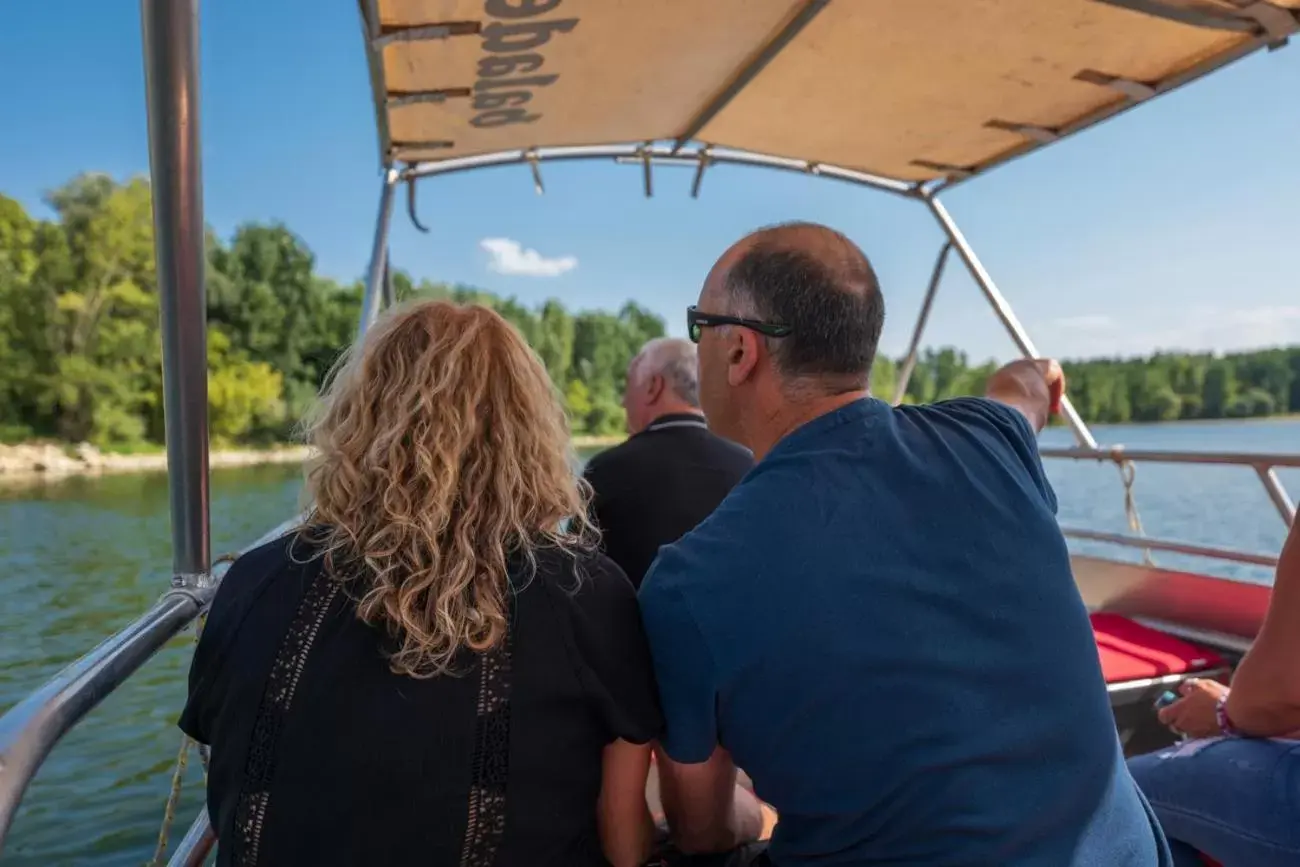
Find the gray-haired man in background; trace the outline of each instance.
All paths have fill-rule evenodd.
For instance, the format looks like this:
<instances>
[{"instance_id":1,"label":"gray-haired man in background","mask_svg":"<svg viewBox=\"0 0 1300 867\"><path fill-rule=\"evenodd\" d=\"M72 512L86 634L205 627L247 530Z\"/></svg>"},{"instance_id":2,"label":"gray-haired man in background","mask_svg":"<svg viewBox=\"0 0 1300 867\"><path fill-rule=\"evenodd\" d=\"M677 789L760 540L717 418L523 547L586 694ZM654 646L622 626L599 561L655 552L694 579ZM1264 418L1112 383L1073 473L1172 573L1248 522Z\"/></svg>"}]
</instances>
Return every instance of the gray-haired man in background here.
<instances>
[{"instance_id":1,"label":"gray-haired man in background","mask_svg":"<svg viewBox=\"0 0 1300 867\"><path fill-rule=\"evenodd\" d=\"M710 432L699 407L697 346L685 339L659 338L647 343L629 365L624 400L629 440L592 458L584 473L594 490L593 515L603 534L602 546L637 588L661 546L674 542L708 516L753 465L749 451Z\"/></svg>"}]
</instances>

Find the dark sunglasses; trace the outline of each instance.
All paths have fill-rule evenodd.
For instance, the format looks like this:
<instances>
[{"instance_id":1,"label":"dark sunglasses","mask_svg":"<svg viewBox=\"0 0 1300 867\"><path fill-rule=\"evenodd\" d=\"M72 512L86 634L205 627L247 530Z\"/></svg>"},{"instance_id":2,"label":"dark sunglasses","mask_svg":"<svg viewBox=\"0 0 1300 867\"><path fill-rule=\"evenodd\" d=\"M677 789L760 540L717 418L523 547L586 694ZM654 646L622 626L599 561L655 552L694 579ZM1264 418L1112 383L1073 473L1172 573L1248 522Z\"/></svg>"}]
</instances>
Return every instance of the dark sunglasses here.
<instances>
[{"instance_id":1,"label":"dark sunglasses","mask_svg":"<svg viewBox=\"0 0 1300 867\"><path fill-rule=\"evenodd\" d=\"M793 330L790 326L717 314L703 313L695 305L687 308L687 322L689 339L695 343L699 343L702 328L732 325L746 328L769 337L778 338L790 335Z\"/></svg>"}]
</instances>

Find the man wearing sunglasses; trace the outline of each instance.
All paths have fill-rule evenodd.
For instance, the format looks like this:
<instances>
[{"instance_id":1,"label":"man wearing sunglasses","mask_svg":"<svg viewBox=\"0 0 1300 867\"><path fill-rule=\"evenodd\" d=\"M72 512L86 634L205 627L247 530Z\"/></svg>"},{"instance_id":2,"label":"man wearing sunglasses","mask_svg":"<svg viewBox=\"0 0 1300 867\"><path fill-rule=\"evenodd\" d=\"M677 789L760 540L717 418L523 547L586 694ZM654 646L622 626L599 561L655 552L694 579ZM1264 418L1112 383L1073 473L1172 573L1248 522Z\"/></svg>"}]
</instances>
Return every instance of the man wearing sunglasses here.
<instances>
[{"instance_id":1,"label":"man wearing sunglasses","mask_svg":"<svg viewBox=\"0 0 1300 867\"><path fill-rule=\"evenodd\" d=\"M769 850L755 862L783 867L886 864L1153 867L1168 864L1168 850L1153 816L1125 767L1086 611L1073 581L1066 547L1055 519L1056 501L1037 455L1036 437L1060 398L1065 380L1052 361L1014 361L989 378L985 396L897 409L868 395L869 373L884 319L884 303L869 261L849 239L820 225L790 224L756 232L726 252L709 274L686 323L699 348L701 404L712 430L751 449L758 463L709 518L658 556L639 592L667 723L659 774L665 811L684 851L727 851L752 834L753 807L733 786L738 764L780 816Z\"/></svg>"}]
</instances>

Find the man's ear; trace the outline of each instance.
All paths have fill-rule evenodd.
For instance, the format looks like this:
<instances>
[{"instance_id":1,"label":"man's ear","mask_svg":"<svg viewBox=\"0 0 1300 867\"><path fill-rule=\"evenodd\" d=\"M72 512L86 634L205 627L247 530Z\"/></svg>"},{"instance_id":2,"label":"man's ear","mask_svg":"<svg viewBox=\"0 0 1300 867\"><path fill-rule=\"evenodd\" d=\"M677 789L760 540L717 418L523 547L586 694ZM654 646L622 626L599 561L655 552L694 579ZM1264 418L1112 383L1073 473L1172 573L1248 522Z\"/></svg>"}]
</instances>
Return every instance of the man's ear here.
<instances>
[{"instance_id":1,"label":"man's ear","mask_svg":"<svg viewBox=\"0 0 1300 867\"><path fill-rule=\"evenodd\" d=\"M757 334L746 328L732 327L725 349L729 384L734 387L743 383L753 376L761 356L765 349Z\"/></svg>"},{"instance_id":2,"label":"man's ear","mask_svg":"<svg viewBox=\"0 0 1300 867\"><path fill-rule=\"evenodd\" d=\"M646 395L650 403L657 401L663 392L665 387L665 378L660 374L655 374L648 378L645 387Z\"/></svg>"}]
</instances>

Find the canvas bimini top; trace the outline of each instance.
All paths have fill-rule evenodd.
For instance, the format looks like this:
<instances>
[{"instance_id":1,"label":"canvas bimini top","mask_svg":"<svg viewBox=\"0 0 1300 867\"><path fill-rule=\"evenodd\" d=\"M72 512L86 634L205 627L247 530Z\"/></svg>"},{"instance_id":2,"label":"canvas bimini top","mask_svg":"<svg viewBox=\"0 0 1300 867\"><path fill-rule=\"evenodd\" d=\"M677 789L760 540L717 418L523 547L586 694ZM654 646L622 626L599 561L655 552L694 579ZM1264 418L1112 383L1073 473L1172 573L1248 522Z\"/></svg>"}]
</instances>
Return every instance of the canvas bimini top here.
<instances>
[{"instance_id":1,"label":"canvas bimini top","mask_svg":"<svg viewBox=\"0 0 1300 867\"><path fill-rule=\"evenodd\" d=\"M1300 27L1300 0L696 0L361 0L384 164L419 163L542 147L646 142L699 143L850 169L905 182L949 181L969 177L1112 116L1123 109L1197 78L1260 48L1279 46Z\"/></svg>"}]
</instances>

